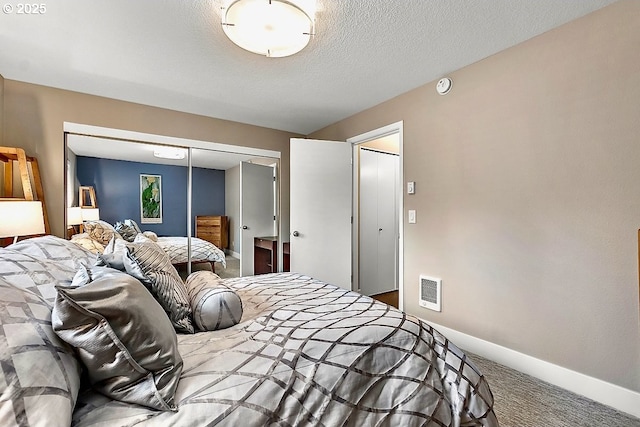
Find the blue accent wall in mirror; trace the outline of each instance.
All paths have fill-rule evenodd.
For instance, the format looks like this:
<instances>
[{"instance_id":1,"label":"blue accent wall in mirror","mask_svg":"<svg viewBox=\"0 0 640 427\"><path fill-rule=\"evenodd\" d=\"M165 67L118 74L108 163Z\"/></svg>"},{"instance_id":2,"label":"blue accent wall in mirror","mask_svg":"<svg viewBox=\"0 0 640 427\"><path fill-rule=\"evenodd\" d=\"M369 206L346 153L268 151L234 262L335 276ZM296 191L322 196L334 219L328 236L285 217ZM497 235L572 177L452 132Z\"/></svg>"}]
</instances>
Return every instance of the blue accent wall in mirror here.
<instances>
[{"instance_id":1,"label":"blue accent wall in mirror","mask_svg":"<svg viewBox=\"0 0 640 427\"><path fill-rule=\"evenodd\" d=\"M187 236L187 187L188 167L135 162L78 156L76 173L81 186L94 186L101 219L111 224L129 218L133 219L145 230L153 231L160 236ZM193 187L192 216L201 215L225 215L225 172L221 170L197 168L193 168ZM140 224L140 193L139 186L140 174L162 175L162 224Z\"/></svg>"}]
</instances>

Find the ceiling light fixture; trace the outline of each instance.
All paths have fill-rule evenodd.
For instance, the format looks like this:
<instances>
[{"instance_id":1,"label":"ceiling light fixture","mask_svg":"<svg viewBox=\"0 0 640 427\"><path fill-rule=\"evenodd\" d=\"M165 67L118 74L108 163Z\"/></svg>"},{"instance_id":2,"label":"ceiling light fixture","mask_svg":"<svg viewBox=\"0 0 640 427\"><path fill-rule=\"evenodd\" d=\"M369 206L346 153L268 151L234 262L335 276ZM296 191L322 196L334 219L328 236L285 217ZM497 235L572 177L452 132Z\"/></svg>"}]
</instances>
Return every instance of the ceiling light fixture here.
<instances>
[{"instance_id":1,"label":"ceiling light fixture","mask_svg":"<svg viewBox=\"0 0 640 427\"><path fill-rule=\"evenodd\" d=\"M307 46L314 31L315 0L231 0L223 10L222 25L225 33L233 43L248 51L269 57L284 57L292 55L300 51Z\"/></svg>"},{"instance_id":2,"label":"ceiling light fixture","mask_svg":"<svg viewBox=\"0 0 640 427\"><path fill-rule=\"evenodd\" d=\"M181 148L165 146L161 146L159 147L155 147L153 153L154 157L174 160L183 160L186 156L185 149Z\"/></svg>"}]
</instances>

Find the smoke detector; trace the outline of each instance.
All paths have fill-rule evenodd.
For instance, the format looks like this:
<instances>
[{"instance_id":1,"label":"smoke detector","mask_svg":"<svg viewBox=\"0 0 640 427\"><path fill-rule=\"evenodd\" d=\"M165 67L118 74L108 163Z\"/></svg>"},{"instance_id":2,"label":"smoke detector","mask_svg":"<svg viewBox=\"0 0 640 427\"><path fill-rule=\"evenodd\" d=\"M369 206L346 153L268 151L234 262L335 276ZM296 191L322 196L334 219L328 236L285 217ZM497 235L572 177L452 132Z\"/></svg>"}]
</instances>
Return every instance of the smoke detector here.
<instances>
[{"instance_id":1,"label":"smoke detector","mask_svg":"<svg viewBox=\"0 0 640 427\"><path fill-rule=\"evenodd\" d=\"M449 78L442 78L437 82L436 87L437 92L441 95L443 95L447 94L450 90L452 86L452 80Z\"/></svg>"}]
</instances>

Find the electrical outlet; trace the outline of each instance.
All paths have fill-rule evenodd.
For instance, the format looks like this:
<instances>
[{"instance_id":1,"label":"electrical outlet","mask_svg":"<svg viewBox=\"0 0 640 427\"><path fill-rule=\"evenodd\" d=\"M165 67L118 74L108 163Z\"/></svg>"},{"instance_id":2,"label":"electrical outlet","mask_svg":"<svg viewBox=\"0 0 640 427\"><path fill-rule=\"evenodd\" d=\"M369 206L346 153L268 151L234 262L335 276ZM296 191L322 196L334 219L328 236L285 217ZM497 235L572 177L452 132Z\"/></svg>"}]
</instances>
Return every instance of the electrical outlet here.
<instances>
[{"instance_id":1,"label":"electrical outlet","mask_svg":"<svg viewBox=\"0 0 640 427\"><path fill-rule=\"evenodd\" d=\"M408 222L411 224L415 224L416 222L416 211L414 210L409 210L408 213Z\"/></svg>"}]
</instances>

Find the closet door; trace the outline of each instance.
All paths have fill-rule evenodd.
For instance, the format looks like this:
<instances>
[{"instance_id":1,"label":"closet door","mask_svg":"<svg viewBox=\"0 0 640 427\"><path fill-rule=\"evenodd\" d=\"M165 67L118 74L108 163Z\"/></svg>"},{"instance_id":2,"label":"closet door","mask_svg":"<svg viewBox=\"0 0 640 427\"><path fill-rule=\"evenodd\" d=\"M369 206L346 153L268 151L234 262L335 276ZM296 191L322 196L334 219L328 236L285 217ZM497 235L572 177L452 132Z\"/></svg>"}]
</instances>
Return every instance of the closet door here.
<instances>
[{"instance_id":1,"label":"closet door","mask_svg":"<svg viewBox=\"0 0 640 427\"><path fill-rule=\"evenodd\" d=\"M378 243L377 247L378 259L378 282L380 292L392 291L397 289L397 278L398 236L399 227L398 222L398 209L397 178L399 166L399 156L383 153L377 153L378 163Z\"/></svg>"},{"instance_id":2,"label":"closet door","mask_svg":"<svg viewBox=\"0 0 640 427\"><path fill-rule=\"evenodd\" d=\"M397 289L398 229L398 193L397 188L399 168L399 156L369 150L360 149L360 186L359 190L360 214L360 269L360 284L361 292L367 295L374 295L395 290Z\"/></svg>"},{"instance_id":3,"label":"closet door","mask_svg":"<svg viewBox=\"0 0 640 427\"><path fill-rule=\"evenodd\" d=\"M382 292L378 283L378 184L377 153L369 150L360 149L359 164L360 168L359 177L359 282L361 292L366 295L374 295Z\"/></svg>"}]
</instances>

